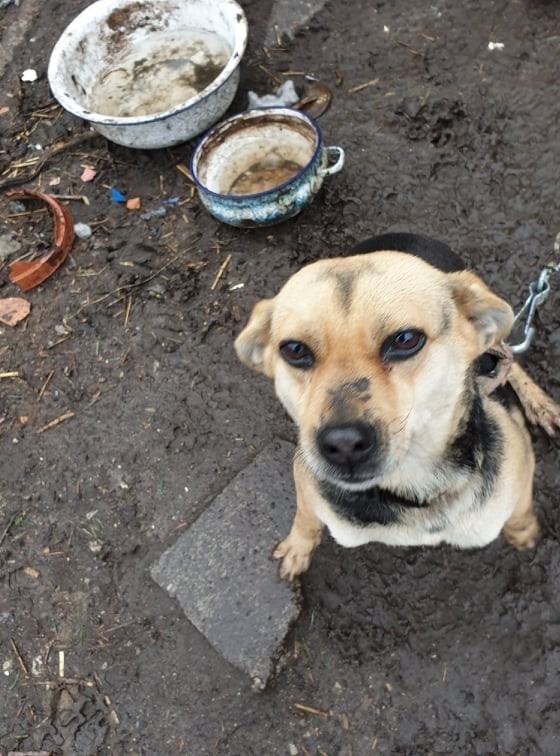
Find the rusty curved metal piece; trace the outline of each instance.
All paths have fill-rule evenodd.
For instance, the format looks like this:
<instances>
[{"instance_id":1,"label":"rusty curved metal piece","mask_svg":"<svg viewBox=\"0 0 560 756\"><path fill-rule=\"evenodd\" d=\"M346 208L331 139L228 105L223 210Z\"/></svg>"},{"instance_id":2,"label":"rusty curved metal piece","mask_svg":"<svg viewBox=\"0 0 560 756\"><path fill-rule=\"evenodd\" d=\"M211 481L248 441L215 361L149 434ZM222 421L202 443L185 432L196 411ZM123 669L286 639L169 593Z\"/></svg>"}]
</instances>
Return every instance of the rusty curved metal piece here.
<instances>
[{"instance_id":1,"label":"rusty curved metal piece","mask_svg":"<svg viewBox=\"0 0 560 756\"><path fill-rule=\"evenodd\" d=\"M68 208L50 195L34 190L24 189L10 192L6 194L7 198L13 200L38 200L47 204L53 217L54 223L54 245L47 253L32 261L15 261L9 267L9 279L23 291L27 291L41 284L55 272L62 264L71 250L75 236L73 226L73 219Z\"/></svg>"},{"instance_id":2,"label":"rusty curved metal piece","mask_svg":"<svg viewBox=\"0 0 560 756\"><path fill-rule=\"evenodd\" d=\"M294 109L302 111L313 118L317 118L327 111L330 106L332 99L332 91L324 84L317 81L312 81L305 86L301 99L292 106Z\"/></svg>"}]
</instances>

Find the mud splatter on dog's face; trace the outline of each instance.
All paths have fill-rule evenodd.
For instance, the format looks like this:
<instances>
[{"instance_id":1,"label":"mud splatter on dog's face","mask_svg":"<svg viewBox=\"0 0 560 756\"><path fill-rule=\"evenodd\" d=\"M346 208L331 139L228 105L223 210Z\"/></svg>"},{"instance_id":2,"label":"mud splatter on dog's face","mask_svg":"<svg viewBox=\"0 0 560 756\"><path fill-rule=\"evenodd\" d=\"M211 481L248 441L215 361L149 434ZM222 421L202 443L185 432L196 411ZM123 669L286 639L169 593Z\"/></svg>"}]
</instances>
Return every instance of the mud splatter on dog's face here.
<instances>
[{"instance_id":1,"label":"mud splatter on dog's face","mask_svg":"<svg viewBox=\"0 0 560 756\"><path fill-rule=\"evenodd\" d=\"M277 395L300 429L300 447L308 466L319 479L330 481L347 490L359 490L406 475L441 454L456 423L474 360L508 333L513 319L510 306L489 291L478 278L467 272L445 274L411 255L394 252L378 252L369 255L318 261L294 275L275 298L259 303L235 344L239 358L274 379Z\"/></svg>"}]
</instances>

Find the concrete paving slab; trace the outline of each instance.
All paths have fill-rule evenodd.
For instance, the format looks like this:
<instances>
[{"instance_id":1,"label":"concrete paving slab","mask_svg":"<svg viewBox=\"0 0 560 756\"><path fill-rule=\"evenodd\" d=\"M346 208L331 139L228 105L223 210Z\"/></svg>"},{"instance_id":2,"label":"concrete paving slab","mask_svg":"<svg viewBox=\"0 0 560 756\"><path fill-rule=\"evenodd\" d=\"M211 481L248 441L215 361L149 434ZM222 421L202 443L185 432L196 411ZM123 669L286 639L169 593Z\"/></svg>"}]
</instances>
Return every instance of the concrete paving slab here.
<instances>
[{"instance_id":1,"label":"concrete paving slab","mask_svg":"<svg viewBox=\"0 0 560 756\"><path fill-rule=\"evenodd\" d=\"M270 15L265 41L265 45L273 45L285 35L290 39L302 28L324 7L326 0L275 0Z\"/></svg>"},{"instance_id":2,"label":"concrete paving slab","mask_svg":"<svg viewBox=\"0 0 560 756\"><path fill-rule=\"evenodd\" d=\"M44 0L26 0L26 2L16 5L10 8L6 7L0 15L3 27L0 32L1 41L0 48L0 76L3 77L5 70L12 60L14 50L25 38L32 36L32 22Z\"/></svg>"},{"instance_id":3,"label":"concrete paving slab","mask_svg":"<svg viewBox=\"0 0 560 756\"><path fill-rule=\"evenodd\" d=\"M278 441L268 445L212 502L201 516L153 566L151 572L153 579L172 596L177 598L188 619L228 661L250 675L256 689L264 688L281 659L285 637L300 613L300 597L296 589L278 579L276 562L270 558L275 544L288 533L295 509L295 496L291 473L294 448L292 444Z\"/></svg>"}]
</instances>

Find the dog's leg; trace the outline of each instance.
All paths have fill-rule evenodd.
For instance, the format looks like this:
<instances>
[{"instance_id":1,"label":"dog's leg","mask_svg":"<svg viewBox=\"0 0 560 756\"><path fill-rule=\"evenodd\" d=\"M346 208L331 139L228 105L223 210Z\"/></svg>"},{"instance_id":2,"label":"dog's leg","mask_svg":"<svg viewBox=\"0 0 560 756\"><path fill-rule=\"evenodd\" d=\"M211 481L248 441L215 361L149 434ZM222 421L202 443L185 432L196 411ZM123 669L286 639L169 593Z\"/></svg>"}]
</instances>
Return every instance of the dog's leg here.
<instances>
[{"instance_id":1,"label":"dog's leg","mask_svg":"<svg viewBox=\"0 0 560 756\"><path fill-rule=\"evenodd\" d=\"M506 540L519 550L523 550L532 548L537 544L540 534L540 527L533 508L532 486L533 476L532 472L526 478L525 490L520 492L518 502L512 513L504 526L503 530Z\"/></svg>"},{"instance_id":2,"label":"dog's leg","mask_svg":"<svg viewBox=\"0 0 560 756\"><path fill-rule=\"evenodd\" d=\"M296 490L297 507L295 516L289 536L277 546L273 553L273 558L282 560L279 570L279 574L282 579L291 580L308 569L313 552L321 540L323 525L309 506L309 500L313 495L308 478L302 462L296 457L294 464L294 478Z\"/></svg>"},{"instance_id":3,"label":"dog's leg","mask_svg":"<svg viewBox=\"0 0 560 756\"><path fill-rule=\"evenodd\" d=\"M520 365L514 362L511 366L508 378L509 382L516 393L523 407L525 415L528 421L543 428L551 437L560 426L560 406L553 401L529 376Z\"/></svg>"}]
</instances>

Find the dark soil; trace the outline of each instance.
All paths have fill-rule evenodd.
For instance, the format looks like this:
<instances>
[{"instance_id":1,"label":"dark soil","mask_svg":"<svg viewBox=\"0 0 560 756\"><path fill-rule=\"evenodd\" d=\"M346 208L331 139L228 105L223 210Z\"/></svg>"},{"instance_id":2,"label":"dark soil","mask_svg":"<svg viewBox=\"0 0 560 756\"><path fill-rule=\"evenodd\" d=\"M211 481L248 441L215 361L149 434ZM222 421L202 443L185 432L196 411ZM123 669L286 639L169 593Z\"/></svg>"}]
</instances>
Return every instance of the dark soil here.
<instances>
[{"instance_id":1,"label":"dark soil","mask_svg":"<svg viewBox=\"0 0 560 756\"><path fill-rule=\"evenodd\" d=\"M204 212L178 164L187 164L193 145L151 152L120 148L99 137L71 145L53 157L25 187L87 197L90 203L68 202L75 219L93 225L93 238L76 242L71 256L53 278L26 295L33 307L29 319L16 328L0 328L0 657L0 749L68 754L397 754L560 754L559 444L535 431L537 459L535 498L545 537L534 552L519 554L501 540L481 551L394 549L375 545L344 551L326 537L302 583L306 607L291 637L288 663L265 694L252 693L249 679L223 661L149 575L149 568L243 467L272 439L295 437L270 385L237 362L231 345L256 300L273 293L292 272L311 260L341 253L366 236L388 229L415 230L446 240L517 309L551 252L559 221L560 4L535 0L413 3L408 0L330 2L309 26L281 49L261 49L271 3L244 0L252 36L233 113L244 108L247 88L266 93L295 71L314 74L334 90L333 105L320 120L327 144L343 145L348 159L343 173L327 180L318 199L297 218L266 230L238 230L218 224ZM16 48L0 88L0 178L25 177L42 149L85 133L86 126L60 110L49 93L44 70L59 31L88 3L48 0L36 10L28 37ZM526 358L528 371L559 400L560 280L555 278L552 294L538 316L536 342ZM26 202L25 211L1 197L2 229L21 242L21 253L50 244L51 219L43 207ZM142 211L132 212L109 200L108 186L142 200ZM1 33L6 39L26 4L0 10ZM5 261L0 272L0 296L16 296ZM139 216L176 197L164 217L144 220ZM20 82L20 73L33 66L42 76L33 84ZM79 181L85 164L99 172L92 184ZM73 417L42 430L69 411Z\"/></svg>"}]
</instances>

